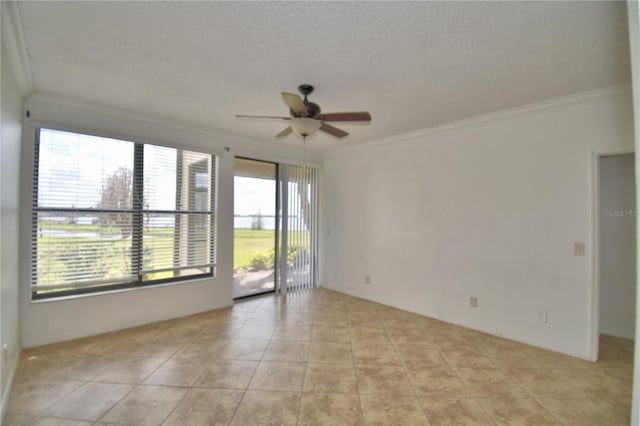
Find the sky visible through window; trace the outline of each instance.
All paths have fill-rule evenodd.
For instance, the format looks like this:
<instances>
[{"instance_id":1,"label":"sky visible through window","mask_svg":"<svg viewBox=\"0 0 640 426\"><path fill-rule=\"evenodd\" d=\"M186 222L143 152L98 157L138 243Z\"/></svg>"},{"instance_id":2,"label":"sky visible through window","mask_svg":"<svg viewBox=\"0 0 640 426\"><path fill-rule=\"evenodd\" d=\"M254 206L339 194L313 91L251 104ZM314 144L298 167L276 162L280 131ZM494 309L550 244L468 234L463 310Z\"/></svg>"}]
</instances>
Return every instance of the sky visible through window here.
<instances>
[{"instance_id":1,"label":"sky visible through window","mask_svg":"<svg viewBox=\"0 0 640 426\"><path fill-rule=\"evenodd\" d=\"M257 226L258 215L261 215L259 226L264 229L275 229L275 211L276 181L272 179L265 179L250 177L245 177L235 176L234 181L234 228L251 228Z\"/></svg>"},{"instance_id":2,"label":"sky visible through window","mask_svg":"<svg viewBox=\"0 0 640 426\"><path fill-rule=\"evenodd\" d=\"M234 208L236 215L254 215L259 213L263 215L275 216L275 199L276 181L274 180L245 177L235 177L234 184L234 199L235 203Z\"/></svg>"},{"instance_id":3,"label":"sky visible through window","mask_svg":"<svg viewBox=\"0 0 640 426\"><path fill-rule=\"evenodd\" d=\"M250 228L256 225L258 214L261 218L261 226L265 229L275 229L276 193L276 180L251 177L244 177L236 176L234 180L234 224L235 228ZM299 229L301 225L298 222L298 215L301 214L300 207L300 194L298 194L298 183L289 183L289 229ZM310 203L311 192L309 191L307 195L307 202Z\"/></svg>"},{"instance_id":4,"label":"sky visible through window","mask_svg":"<svg viewBox=\"0 0 640 426\"><path fill-rule=\"evenodd\" d=\"M120 170L127 170L133 172L134 142L46 129L40 129L39 160L38 204L42 207L54 207L97 208L100 204L102 192L109 178ZM175 196L176 188L175 175L176 149L145 144L145 182L147 207L159 210L175 210ZM166 172L173 166L174 173ZM161 163L163 168L154 167Z\"/></svg>"}]
</instances>

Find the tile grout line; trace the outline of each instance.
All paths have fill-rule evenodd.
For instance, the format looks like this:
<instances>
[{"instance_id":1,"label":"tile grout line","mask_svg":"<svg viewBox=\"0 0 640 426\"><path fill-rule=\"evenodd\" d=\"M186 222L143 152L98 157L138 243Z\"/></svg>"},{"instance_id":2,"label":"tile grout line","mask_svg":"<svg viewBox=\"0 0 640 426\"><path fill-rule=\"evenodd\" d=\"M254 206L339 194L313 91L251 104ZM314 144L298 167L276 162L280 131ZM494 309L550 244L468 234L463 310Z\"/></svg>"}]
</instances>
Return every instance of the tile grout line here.
<instances>
[{"instance_id":1,"label":"tile grout line","mask_svg":"<svg viewBox=\"0 0 640 426\"><path fill-rule=\"evenodd\" d=\"M306 380L306 374L308 366L308 349L307 352L307 359L305 362L305 367L302 379L302 382L300 391L300 395L298 403L298 408L296 418L296 425L298 425L300 421L300 417L302 408L302 400L304 393L304 384Z\"/></svg>"},{"instance_id":2,"label":"tile grout line","mask_svg":"<svg viewBox=\"0 0 640 426\"><path fill-rule=\"evenodd\" d=\"M521 389L527 396L542 408L544 412L548 414L561 425L565 423L557 417L557 416L545 408L532 393L531 393L514 378L509 374L507 369L502 365L495 363L495 360L488 355L480 346L476 346L481 353L482 353L495 364L497 369L504 373L508 379ZM478 402L488 415L495 421L485 407L479 402ZM544 368L541 370L549 370ZM489 398L482 398L485 399L491 399Z\"/></svg>"},{"instance_id":3,"label":"tile grout line","mask_svg":"<svg viewBox=\"0 0 640 426\"><path fill-rule=\"evenodd\" d=\"M248 380L246 388L244 390L242 397L236 406L228 424L232 424L237 414L239 409L247 394L249 390L249 387L255 376L257 372L259 366L263 358L267 348L269 344L267 344L261 357L257 362L256 367L250 379ZM252 313L256 312L259 306L262 306L264 299L258 306ZM239 328L237 332L233 335L235 336L239 332L241 328ZM243 323L243 326L247 324L248 320ZM229 360L232 361L234 360Z\"/></svg>"},{"instance_id":4,"label":"tile grout line","mask_svg":"<svg viewBox=\"0 0 640 426\"><path fill-rule=\"evenodd\" d=\"M441 345L435 344L434 345L437 349L438 353L442 358L445 362L450 370L457 379L466 389L468 394L468 398L473 400L479 405L482 410L487 416L488 419L492 421L495 425L497 424L495 420L487 411L477 400L477 397L473 393L469 385L460 376L456 369L452 363L442 352ZM456 397L456 399L465 399L465 397Z\"/></svg>"},{"instance_id":5,"label":"tile grout line","mask_svg":"<svg viewBox=\"0 0 640 426\"><path fill-rule=\"evenodd\" d=\"M479 400L482 399L489 399L493 400L498 399L504 399L504 397L479 397L475 395L472 391L470 387L462 377L460 377L456 369L444 355L443 356L446 361L450 366L451 369L458 378L468 389L470 398L474 400L480 407L487 416L494 424L498 425L498 420L492 416L490 412L486 408ZM493 367L491 367L499 370L505 374L510 381L514 380L497 364L496 364L494 359L487 355L488 354L475 344L472 344L473 347L480 351L480 353L488 359L491 363ZM518 387L522 388L520 385L516 383Z\"/></svg>"},{"instance_id":6,"label":"tile grout line","mask_svg":"<svg viewBox=\"0 0 640 426\"><path fill-rule=\"evenodd\" d=\"M349 333L349 345L354 374L356 381L356 392L358 399L359 411L360 417L364 426L366 423L364 413L364 409L361 396L359 375L356 366L356 361L355 356L353 352L353 345L351 337L351 328L348 323L347 330L348 335Z\"/></svg>"},{"instance_id":7,"label":"tile grout line","mask_svg":"<svg viewBox=\"0 0 640 426\"><path fill-rule=\"evenodd\" d=\"M129 391L124 394L121 398L110 407L106 410L104 412L98 419L93 422L100 422L102 418L103 418L116 406L121 402L131 393L139 386L137 385L133 385ZM99 382L94 382L97 383L101 383Z\"/></svg>"},{"instance_id":8,"label":"tile grout line","mask_svg":"<svg viewBox=\"0 0 640 426\"><path fill-rule=\"evenodd\" d=\"M396 342L389 336L390 341L393 347L399 362L402 367L404 372L407 377L407 379L412 387L416 400L428 423L431 424L433 423L433 420L427 411L424 407L421 401L421 397L416 390L416 387L410 377L407 364L403 362L403 361L398 350ZM388 334L387 326L385 324L385 331L386 329ZM384 326L384 320L383 323Z\"/></svg>"},{"instance_id":9,"label":"tile grout line","mask_svg":"<svg viewBox=\"0 0 640 426\"><path fill-rule=\"evenodd\" d=\"M391 338L388 334L387 327L382 319L384 329L391 344L395 353L399 363L411 387L413 392L413 396L418 404L422 413L429 424L433 423L432 422L429 415L428 415L420 401L419 396L416 390L416 387L411 379L407 366L402 360L399 354L398 349L395 342Z\"/></svg>"}]
</instances>

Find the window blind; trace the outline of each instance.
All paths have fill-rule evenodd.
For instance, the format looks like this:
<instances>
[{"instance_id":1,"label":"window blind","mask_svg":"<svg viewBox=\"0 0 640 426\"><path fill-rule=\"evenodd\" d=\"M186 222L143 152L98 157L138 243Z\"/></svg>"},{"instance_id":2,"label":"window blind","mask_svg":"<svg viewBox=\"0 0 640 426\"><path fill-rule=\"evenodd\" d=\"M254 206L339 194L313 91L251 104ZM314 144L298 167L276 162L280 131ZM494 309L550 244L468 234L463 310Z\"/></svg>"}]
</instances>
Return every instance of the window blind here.
<instances>
[{"instance_id":1,"label":"window blind","mask_svg":"<svg viewBox=\"0 0 640 426\"><path fill-rule=\"evenodd\" d=\"M213 250L212 239L213 219L212 210L213 202L212 181L214 166L211 160L211 155L188 151L150 145L144 145L144 202L142 210L143 218L143 247L142 268L143 280L163 279L210 272L212 267Z\"/></svg>"},{"instance_id":2,"label":"window blind","mask_svg":"<svg viewBox=\"0 0 640 426\"><path fill-rule=\"evenodd\" d=\"M283 168L284 173L283 192L283 203L281 214L283 225L281 239L281 253L282 265L280 278L283 282L282 288L286 288L288 292L307 289L317 286L318 280L318 265L317 261L318 251L318 180L319 174L317 169L301 166L289 165Z\"/></svg>"},{"instance_id":3,"label":"window blind","mask_svg":"<svg viewBox=\"0 0 640 426\"><path fill-rule=\"evenodd\" d=\"M213 275L215 254L214 215L215 157L209 154L153 145L39 128L35 152L32 230L32 293L34 298L48 297L148 284L203 275Z\"/></svg>"}]
</instances>

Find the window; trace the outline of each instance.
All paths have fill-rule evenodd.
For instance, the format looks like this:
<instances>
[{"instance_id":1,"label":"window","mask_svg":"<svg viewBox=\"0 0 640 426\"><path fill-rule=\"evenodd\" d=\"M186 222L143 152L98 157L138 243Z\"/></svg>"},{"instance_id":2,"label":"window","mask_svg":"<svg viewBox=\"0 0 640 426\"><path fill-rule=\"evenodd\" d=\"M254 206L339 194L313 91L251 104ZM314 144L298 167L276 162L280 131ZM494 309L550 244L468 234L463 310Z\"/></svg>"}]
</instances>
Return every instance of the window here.
<instances>
[{"instance_id":1,"label":"window","mask_svg":"<svg viewBox=\"0 0 640 426\"><path fill-rule=\"evenodd\" d=\"M32 297L36 299L138 286L215 275L215 176L216 158L209 154L173 148L39 128L36 144L35 155L32 232Z\"/></svg>"}]
</instances>

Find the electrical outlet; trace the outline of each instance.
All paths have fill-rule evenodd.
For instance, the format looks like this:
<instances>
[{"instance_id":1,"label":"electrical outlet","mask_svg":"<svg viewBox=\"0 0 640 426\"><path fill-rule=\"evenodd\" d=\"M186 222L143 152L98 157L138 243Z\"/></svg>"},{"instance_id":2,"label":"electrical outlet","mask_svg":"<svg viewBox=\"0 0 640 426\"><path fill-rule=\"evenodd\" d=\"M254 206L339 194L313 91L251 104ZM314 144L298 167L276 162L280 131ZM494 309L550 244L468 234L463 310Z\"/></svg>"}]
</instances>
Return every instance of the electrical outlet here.
<instances>
[{"instance_id":1,"label":"electrical outlet","mask_svg":"<svg viewBox=\"0 0 640 426\"><path fill-rule=\"evenodd\" d=\"M478 298L476 297L470 297L470 307L475 308L479 307L478 306Z\"/></svg>"},{"instance_id":2,"label":"electrical outlet","mask_svg":"<svg viewBox=\"0 0 640 426\"><path fill-rule=\"evenodd\" d=\"M546 310L543 310L539 311L539 322L542 323L547 323L548 321L548 314Z\"/></svg>"},{"instance_id":3,"label":"electrical outlet","mask_svg":"<svg viewBox=\"0 0 640 426\"><path fill-rule=\"evenodd\" d=\"M369 284L371 283L371 279L370 275L365 275L364 278L364 282L365 284Z\"/></svg>"},{"instance_id":4,"label":"electrical outlet","mask_svg":"<svg viewBox=\"0 0 640 426\"><path fill-rule=\"evenodd\" d=\"M3 354L3 358L4 362L7 362L8 360L8 344L4 343L2 348Z\"/></svg>"},{"instance_id":5,"label":"electrical outlet","mask_svg":"<svg viewBox=\"0 0 640 426\"><path fill-rule=\"evenodd\" d=\"M574 255L579 256L585 256L585 250L586 252L585 243L583 242L575 242L574 245Z\"/></svg>"}]
</instances>

